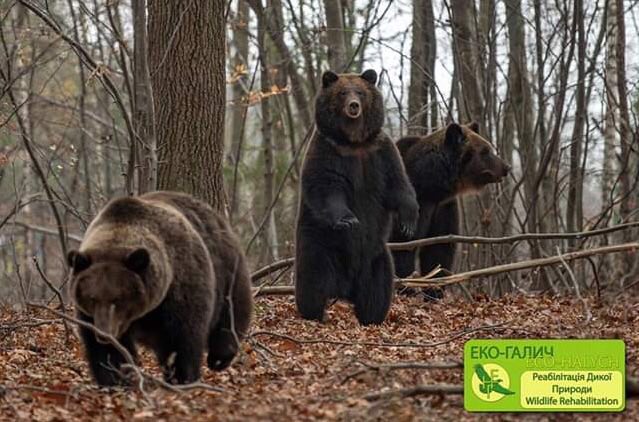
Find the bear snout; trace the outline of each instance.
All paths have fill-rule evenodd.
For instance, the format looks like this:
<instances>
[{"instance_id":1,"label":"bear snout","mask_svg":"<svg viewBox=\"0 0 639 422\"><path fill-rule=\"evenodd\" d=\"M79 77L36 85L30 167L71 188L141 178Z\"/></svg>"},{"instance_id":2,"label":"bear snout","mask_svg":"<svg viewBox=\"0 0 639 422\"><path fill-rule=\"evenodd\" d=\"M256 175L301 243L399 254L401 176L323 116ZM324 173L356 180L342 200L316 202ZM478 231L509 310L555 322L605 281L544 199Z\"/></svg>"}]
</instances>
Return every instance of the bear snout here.
<instances>
[{"instance_id":1,"label":"bear snout","mask_svg":"<svg viewBox=\"0 0 639 422\"><path fill-rule=\"evenodd\" d=\"M512 169L512 168L509 164L505 163L503 163L502 171L503 169L502 177L505 177L509 175Z\"/></svg>"},{"instance_id":2,"label":"bear snout","mask_svg":"<svg viewBox=\"0 0 639 422\"><path fill-rule=\"evenodd\" d=\"M349 102L348 103L345 112L347 116L353 119L354 119L358 118L361 114L361 105L359 101L354 99Z\"/></svg>"}]
</instances>

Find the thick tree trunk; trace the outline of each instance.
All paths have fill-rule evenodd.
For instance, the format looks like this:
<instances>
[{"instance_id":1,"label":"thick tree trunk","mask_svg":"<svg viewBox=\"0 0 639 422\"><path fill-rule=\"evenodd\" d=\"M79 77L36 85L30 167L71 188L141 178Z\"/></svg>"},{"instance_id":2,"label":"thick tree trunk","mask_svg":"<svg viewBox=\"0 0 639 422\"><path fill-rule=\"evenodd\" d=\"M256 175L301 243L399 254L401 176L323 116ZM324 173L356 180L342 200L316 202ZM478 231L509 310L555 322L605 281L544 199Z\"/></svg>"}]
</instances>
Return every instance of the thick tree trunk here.
<instances>
[{"instance_id":1,"label":"thick tree trunk","mask_svg":"<svg viewBox=\"0 0 639 422\"><path fill-rule=\"evenodd\" d=\"M158 188L188 192L210 203L213 207L222 210L225 205L222 174L225 97L225 2L220 0L186 3L167 0L150 0L149 5L149 60L155 104L159 155Z\"/></svg>"}]
</instances>

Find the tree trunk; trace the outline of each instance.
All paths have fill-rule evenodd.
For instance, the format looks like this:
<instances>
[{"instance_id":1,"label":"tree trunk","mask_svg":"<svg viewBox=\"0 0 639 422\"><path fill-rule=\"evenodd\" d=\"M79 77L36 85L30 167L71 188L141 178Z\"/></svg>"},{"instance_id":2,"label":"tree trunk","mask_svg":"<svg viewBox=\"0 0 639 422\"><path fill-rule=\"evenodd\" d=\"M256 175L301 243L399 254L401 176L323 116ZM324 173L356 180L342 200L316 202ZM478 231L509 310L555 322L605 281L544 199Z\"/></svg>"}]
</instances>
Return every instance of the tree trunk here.
<instances>
[{"instance_id":1,"label":"tree trunk","mask_svg":"<svg viewBox=\"0 0 639 422\"><path fill-rule=\"evenodd\" d=\"M451 0L451 5L453 32L453 46L455 61L461 88L460 102L459 106L460 118L463 122L477 121L482 129L485 127L484 100L479 84L479 64L477 44L477 37L474 24L474 2L470 4L464 0Z\"/></svg>"},{"instance_id":2,"label":"tree trunk","mask_svg":"<svg viewBox=\"0 0 639 422\"><path fill-rule=\"evenodd\" d=\"M274 170L273 139L271 111L271 102L275 97L263 97L260 102L262 114L261 118L262 124L262 144L264 172L264 181L263 204L264 216L266 219L266 226L263 233L264 245L264 250L266 258L266 262L278 259L277 242L277 232L271 206L274 196ZM265 31L265 23L262 19L258 19L258 44L260 65L261 69L260 76L260 81L262 92L269 92L271 87L269 75Z\"/></svg>"},{"instance_id":3,"label":"tree trunk","mask_svg":"<svg viewBox=\"0 0 639 422\"><path fill-rule=\"evenodd\" d=\"M159 153L158 188L182 191L192 194L206 201L219 210L225 207L222 172L225 99L225 2L218 0L214 1L185 3L166 0L150 0L149 5L149 60L154 97Z\"/></svg>"},{"instance_id":4,"label":"tree trunk","mask_svg":"<svg viewBox=\"0 0 639 422\"><path fill-rule=\"evenodd\" d=\"M132 2L132 9L134 29L134 103L133 122L137 137L136 144L140 153L135 155L139 158L139 178L138 193L143 193L155 190L157 185L157 146L155 128L155 114L150 75L148 64L148 38L146 22L146 0L137 0Z\"/></svg>"},{"instance_id":5,"label":"tree trunk","mask_svg":"<svg viewBox=\"0 0 639 422\"><path fill-rule=\"evenodd\" d=\"M344 32L344 26L341 0L324 0L324 4L327 30L326 42L327 40L327 53L329 65L331 69L338 73L346 72L347 56L346 42Z\"/></svg>"},{"instance_id":6,"label":"tree trunk","mask_svg":"<svg viewBox=\"0 0 639 422\"><path fill-rule=\"evenodd\" d=\"M618 31L616 42L617 68L617 85L619 105L621 150L620 183L621 192L620 215L624 223L629 220L636 207L636 197L634 193L634 177L629 176L636 173L636 158L633 149L636 148L634 136L630 127L630 117L625 69L625 51L626 47L624 5L623 0L617 0L616 18ZM636 258L635 254L624 254L623 264L620 269L624 275L629 274ZM630 240L636 237L636 230L626 230L623 234L623 241Z\"/></svg>"},{"instance_id":7,"label":"tree trunk","mask_svg":"<svg viewBox=\"0 0 639 422\"><path fill-rule=\"evenodd\" d=\"M231 216L234 216L238 209L241 195L237 179L237 167L242 161L243 154L244 134L246 131L246 121L248 106L248 102L245 98L246 90L242 85L242 79L238 77L232 84L232 100L230 145L227 162L234 167L234 174L231 186L230 196ZM248 36L249 10L248 3L244 0L238 0L236 16L233 25L233 45L235 49L235 53L231 63L231 67L230 71L232 75L240 75L244 72L248 72L249 37Z\"/></svg>"},{"instance_id":8,"label":"tree trunk","mask_svg":"<svg viewBox=\"0 0 639 422\"><path fill-rule=\"evenodd\" d=\"M575 0L574 5L574 18L577 23L578 49L577 70L576 106L574 127L570 149L570 165L568 195L566 214L567 232L574 232L582 231L583 215L583 206L582 202L583 182L580 177L581 173L581 164L582 146L586 114L585 93L585 75L586 45L584 25L583 7L582 0ZM575 246L575 240L569 240L569 246Z\"/></svg>"},{"instance_id":9,"label":"tree trunk","mask_svg":"<svg viewBox=\"0 0 639 422\"><path fill-rule=\"evenodd\" d=\"M605 86L606 104L604 126L604 150L602 168L602 183L601 190L602 212L613 213L609 208L613 202L613 190L614 176L616 168L615 163L615 152L617 140L618 107L617 61L616 46L617 41L616 4L616 0L607 0L606 23L607 28L606 41Z\"/></svg>"},{"instance_id":10,"label":"tree trunk","mask_svg":"<svg viewBox=\"0 0 639 422\"><path fill-rule=\"evenodd\" d=\"M415 0L413 4L413 19L412 36L409 99L408 109L409 117L409 132L415 134L424 134L429 132L429 127L434 130L438 124L438 118L436 88L433 79L436 54L436 40L435 36L433 6L431 0Z\"/></svg>"}]
</instances>

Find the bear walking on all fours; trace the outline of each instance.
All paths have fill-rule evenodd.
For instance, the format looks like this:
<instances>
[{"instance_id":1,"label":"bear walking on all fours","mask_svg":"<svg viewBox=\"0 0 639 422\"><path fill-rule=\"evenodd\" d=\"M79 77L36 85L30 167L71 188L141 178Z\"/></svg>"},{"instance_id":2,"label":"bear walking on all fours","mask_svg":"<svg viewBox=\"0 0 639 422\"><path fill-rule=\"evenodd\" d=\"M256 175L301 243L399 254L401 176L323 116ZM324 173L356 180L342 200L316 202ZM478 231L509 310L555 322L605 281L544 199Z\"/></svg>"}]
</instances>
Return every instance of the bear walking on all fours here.
<instances>
[{"instance_id":1,"label":"bear walking on all fours","mask_svg":"<svg viewBox=\"0 0 639 422\"><path fill-rule=\"evenodd\" d=\"M78 250L69 252L68 261L73 270L70 293L76 307L78 317L117 339L135 357L135 343L141 343L153 350L168 381L183 384L199 380L203 354L208 349L208 366L216 371L226 368L237 353L240 341L247 334L252 314L252 299L250 279L244 255L227 222L208 205L185 194L169 192L155 192L140 196L115 199L105 206L90 225ZM98 384L104 386L127 384L119 370L125 359L106 339L99 338L89 329L81 327L80 332L92 374Z\"/></svg>"},{"instance_id":2,"label":"bear walking on all fours","mask_svg":"<svg viewBox=\"0 0 639 422\"><path fill-rule=\"evenodd\" d=\"M478 191L487 184L498 182L510 172L510 166L496 155L490 143L478 134L476 124L460 125L454 123L425 137L406 137L399 140L397 144L410 180L415 190L420 208L417 228L412 236L406 236L396 223L391 236L391 242L403 242L411 240L459 233L459 214L457 198L462 194ZM419 261L421 274L427 274L439 265L445 270L453 271L456 245L449 243L428 246L420 248ZM409 277L415 271L415 251L393 251L396 274L400 277ZM427 289L426 294L434 294L436 298L441 298L441 292L436 289Z\"/></svg>"},{"instance_id":3,"label":"bear walking on all fours","mask_svg":"<svg viewBox=\"0 0 639 422\"><path fill-rule=\"evenodd\" d=\"M325 72L322 77L322 86L317 98L315 111L317 131L308 148L302 171L300 201L296 232L296 304L301 315L307 319L324 320L326 304L332 298L341 298L353 303L356 316L361 324L378 324L383 322L388 312L393 296L393 265L386 243L390 233L392 213L398 214L398 224L407 235L414 230L418 210L414 191L407 178L401 159L393 142L382 130L384 118L383 99L376 87L377 73L370 69L359 75Z\"/></svg>"}]
</instances>

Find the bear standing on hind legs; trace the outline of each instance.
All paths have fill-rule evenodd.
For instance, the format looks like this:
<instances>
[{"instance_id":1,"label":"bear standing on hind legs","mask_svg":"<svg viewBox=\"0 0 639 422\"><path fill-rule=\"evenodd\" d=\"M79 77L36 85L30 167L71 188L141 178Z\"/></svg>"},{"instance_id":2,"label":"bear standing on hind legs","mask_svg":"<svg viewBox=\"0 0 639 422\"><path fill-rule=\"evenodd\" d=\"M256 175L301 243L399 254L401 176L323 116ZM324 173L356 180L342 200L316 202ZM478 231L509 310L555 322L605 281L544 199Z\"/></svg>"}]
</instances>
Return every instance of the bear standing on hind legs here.
<instances>
[{"instance_id":1,"label":"bear standing on hind legs","mask_svg":"<svg viewBox=\"0 0 639 422\"><path fill-rule=\"evenodd\" d=\"M498 182L510 172L510 166L495 154L492 145L477 133L478 128L476 124L460 125L454 123L425 137L406 137L399 140L397 144L410 180L415 189L420 209L417 229L412 236L405 235L397 223L391 236L391 242L400 242L459 233L459 215L457 198L464 193L477 192L488 184ZM439 265L445 270L453 271L456 245L451 243L421 247L419 256L421 274L427 274ZM415 251L394 251L393 256L397 277L409 277L415 271ZM435 298L441 298L441 292L434 289L425 289L426 294Z\"/></svg>"},{"instance_id":2,"label":"bear standing on hind legs","mask_svg":"<svg viewBox=\"0 0 639 422\"><path fill-rule=\"evenodd\" d=\"M368 70L360 75L325 72L322 77L322 86L317 98L315 111L317 131L310 144L304 163L301 180L301 191L296 233L296 301L299 312L306 319L323 320L328 300L339 297L353 303L357 319L362 325L382 323L387 315L393 296L393 266L386 243L390 232L392 213L396 213L400 227L407 235L414 231L418 210L414 191L408 180L396 147L387 135L382 132L384 118L383 99L376 87L377 75L374 70Z\"/></svg>"},{"instance_id":3,"label":"bear standing on hind legs","mask_svg":"<svg viewBox=\"0 0 639 422\"><path fill-rule=\"evenodd\" d=\"M229 365L238 351L239 343L248 332L252 311L252 299L250 279L244 255L227 222L208 205L185 194L170 192L154 192L137 197L126 197L115 199L105 206L91 223L78 250L69 252L68 261L73 270L69 288L79 319L90 323L115 338L136 358L136 342L146 345L155 353L167 381L183 384L199 379L203 353L208 350L208 367L220 371ZM80 333L93 377L100 386L126 384L119 370L126 359L115 347L86 328L81 328Z\"/></svg>"}]
</instances>

